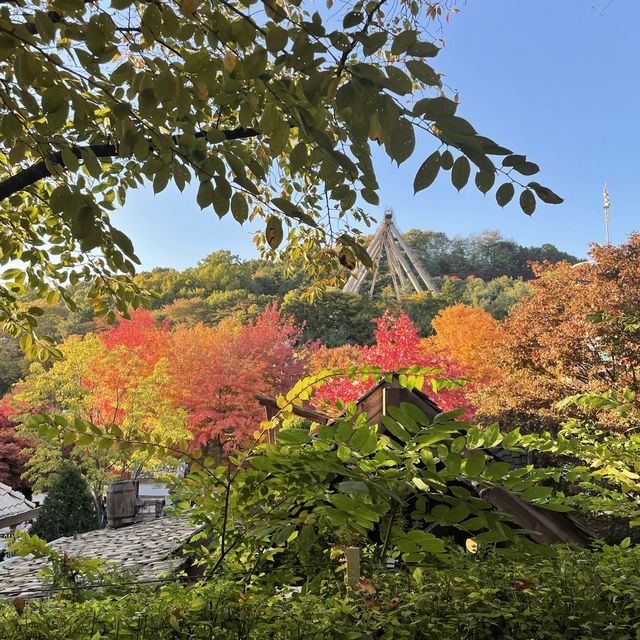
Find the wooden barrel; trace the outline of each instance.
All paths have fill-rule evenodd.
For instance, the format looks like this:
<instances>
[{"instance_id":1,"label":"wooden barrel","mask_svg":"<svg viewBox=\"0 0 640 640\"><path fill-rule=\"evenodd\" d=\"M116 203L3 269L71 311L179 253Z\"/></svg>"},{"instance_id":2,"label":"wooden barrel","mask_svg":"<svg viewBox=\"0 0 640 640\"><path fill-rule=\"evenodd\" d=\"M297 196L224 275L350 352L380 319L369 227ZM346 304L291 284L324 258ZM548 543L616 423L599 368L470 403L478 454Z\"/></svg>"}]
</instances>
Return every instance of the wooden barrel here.
<instances>
[{"instance_id":1,"label":"wooden barrel","mask_svg":"<svg viewBox=\"0 0 640 640\"><path fill-rule=\"evenodd\" d=\"M136 510L136 491L134 482L130 480L123 480L111 482L107 488L106 503L108 528L117 528L126 526L135 522Z\"/></svg>"}]
</instances>

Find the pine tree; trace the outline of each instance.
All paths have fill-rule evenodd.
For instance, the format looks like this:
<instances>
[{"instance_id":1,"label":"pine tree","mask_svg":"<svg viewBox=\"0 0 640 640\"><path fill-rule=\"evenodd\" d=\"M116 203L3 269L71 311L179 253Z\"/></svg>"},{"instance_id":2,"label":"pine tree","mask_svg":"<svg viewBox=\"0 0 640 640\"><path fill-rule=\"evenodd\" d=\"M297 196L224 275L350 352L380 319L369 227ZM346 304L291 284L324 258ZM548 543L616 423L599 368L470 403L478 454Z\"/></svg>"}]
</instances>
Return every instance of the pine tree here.
<instances>
[{"instance_id":1,"label":"pine tree","mask_svg":"<svg viewBox=\"0 0 640 640\"><path fill-rule=\"evenodd\" d=\"M99 527L100 523L93 500L85 480L77 467L71 464L65 464L60 470L45 499L39 516L34 526L33 532L48 541L54 540L61 537L93 530Z\"/></svg>"}]
</instances>

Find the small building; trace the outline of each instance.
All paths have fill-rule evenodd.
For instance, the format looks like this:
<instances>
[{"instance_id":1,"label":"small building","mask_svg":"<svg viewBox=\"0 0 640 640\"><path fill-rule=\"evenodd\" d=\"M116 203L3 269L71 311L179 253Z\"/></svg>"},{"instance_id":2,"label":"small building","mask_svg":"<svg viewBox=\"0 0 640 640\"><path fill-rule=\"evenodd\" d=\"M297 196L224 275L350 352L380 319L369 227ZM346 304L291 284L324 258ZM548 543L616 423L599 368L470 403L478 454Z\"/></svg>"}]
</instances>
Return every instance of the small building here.
<instances>
[{"instance_id":1,"label":"small building","mask_svg":"<svg viewBox=\"0 0 640 640\"><path fill-rule=\"evenodd\" d=\"M582 525L573 520L569 514L552 511L528 503L514 494L499 488L482 490L482 498L491 503L496 509L512 516L516 525L520 528L531 532L531 537L534 541L544 543L569 543L584 546L590 543L592 536ZM432 421L442 410L424 393L416 389L410 391L401 385L395 376L391 381L380 381L356 401L357 413L366 413L370 425L378 424L379 432L384 434L386 430L381 420L390 406L398 406L402 403L410 403L416 406ZM525 466L531 462L529 455L508 451L499 446L491 449L483 449L485 453L495 460L507 462L513 467ZM294 407L293 414L318 424L329 424L333 421L332 417L304 408ZM280 411L275 400L264 396L257 396L258 401L265 407L267 419L271 420ZM272 436L277 438L277 428Z\"/></svg>"},{"instance_id":2,"label":"small building","mask_svg":"<svg viewBox=\"0 0 640 640\"><path fill-rule=\"evenodd\" d=\"M0 483L0 553L3 558L7 540L13 535L14 530L30 520L38 516L39 506L36 502L29 500L21 493L13 489L4 483Z\"/></svg>"}]
</instances>

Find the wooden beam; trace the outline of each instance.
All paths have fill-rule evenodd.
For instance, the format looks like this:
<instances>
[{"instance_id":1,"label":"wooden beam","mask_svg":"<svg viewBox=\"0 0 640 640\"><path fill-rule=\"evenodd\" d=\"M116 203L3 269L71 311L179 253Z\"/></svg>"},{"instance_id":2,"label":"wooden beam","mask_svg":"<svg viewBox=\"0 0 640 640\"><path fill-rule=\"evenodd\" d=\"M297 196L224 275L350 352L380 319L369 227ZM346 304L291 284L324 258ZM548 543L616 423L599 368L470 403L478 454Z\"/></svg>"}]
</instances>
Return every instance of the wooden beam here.
<instances>
[{"instance_id":1,"label":"wooden beam","mask_svg":"<svg viewBox=\"0 0 640 640\"><path fill-rule=\"evenodd\" d=\"M24 522L26 522L38 516L40 509L40 507L9 516L4 517L0 519L0 529L14 527Z\"/></svg>"}]
</instances>

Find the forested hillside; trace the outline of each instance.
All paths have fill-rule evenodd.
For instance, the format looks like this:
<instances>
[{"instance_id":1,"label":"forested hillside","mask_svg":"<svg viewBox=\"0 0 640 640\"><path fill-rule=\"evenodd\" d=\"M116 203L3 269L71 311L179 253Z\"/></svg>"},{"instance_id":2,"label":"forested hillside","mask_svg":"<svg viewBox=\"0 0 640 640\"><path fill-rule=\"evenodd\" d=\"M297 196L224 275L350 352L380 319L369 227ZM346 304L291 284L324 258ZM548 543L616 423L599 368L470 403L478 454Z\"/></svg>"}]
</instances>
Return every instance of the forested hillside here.
<instances>
[{"instance_id":1,"label":"forested hillside","mask_svg":"<svg viewBox=\"0 0 640 640\"><path fill-rule=\"evenodd\" d=\"M405 236L417 257L438 282L442 293L436 298L429 293L409 295L399 304L390 286L373 299L365 295L344 294L339 290L328 290L322 299L309 302L303 295L300 275L286 277L282 265L258 259L242 260L227 251L215 251L193 267L180 271L170 268L157 268L136 276L137 283L156 294L152 306L159 319L167 320L171 325L179 324L215 326L223 319L233 317L243 322L256 317L272 302L278 301L284 314L291 316L302 330L302 341L318 341L329 348L349 344L370 344L374 337L372 320L388 309L397 312L401 306L424 336L432 333L431 321L441 309L460 303L482 308L499 320L506 318L510 308L529 290L527 282L533 275L528 263L545 261L556 262L563 260L574 263L579 259L548 244L538 247L524 247L492 231L466 237L449 238L445 233L412 229ZM76 285L76 309L71 311L59 304L47 305L46 313L39 320L39 334L52 336L58 342L73 334L84 334L95 329L95 317L83 286ZM0 393L4 393L27 372L28 366L17 344L10 337L0 337Z\"/></svg>"}]
</instances>

